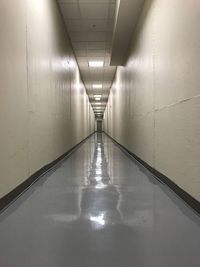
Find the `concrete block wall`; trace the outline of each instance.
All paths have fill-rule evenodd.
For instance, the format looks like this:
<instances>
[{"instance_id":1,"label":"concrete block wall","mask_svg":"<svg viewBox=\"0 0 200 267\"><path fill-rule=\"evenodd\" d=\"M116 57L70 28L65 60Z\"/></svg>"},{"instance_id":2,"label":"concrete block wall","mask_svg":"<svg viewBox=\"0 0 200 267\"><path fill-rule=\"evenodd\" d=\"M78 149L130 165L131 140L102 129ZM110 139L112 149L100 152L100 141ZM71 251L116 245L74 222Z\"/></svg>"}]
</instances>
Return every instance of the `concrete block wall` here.
<instances>
[{"instance_id":1,"label":"concrete block wall","mask_svg":"<svg viewBox=\"0 0 200 267\"><path fill-rule=\"evenodd\" d=\"M0 126L0 198L5 195L39 169L59 157L94 131L94 115L84 88L76 61L74 57L56 1L52 0L1 0L0 5Z\"/></svg>"},{"instance_id":2,"label":"concrete block wall","mask_svg":"<svg viewBox=\"0 0 200 267\"><path fill-rule=\"evenodd\" d=\"M165 175L196 199L200 201L200 37L199 33L200 17L200 2L192 0L188 1L176 0L146 0L144 8L134 33L129 57L125 66L118 67L104 117L104 130L117 141L130 150L147 163Z\"/></svg>"}]
</instances>

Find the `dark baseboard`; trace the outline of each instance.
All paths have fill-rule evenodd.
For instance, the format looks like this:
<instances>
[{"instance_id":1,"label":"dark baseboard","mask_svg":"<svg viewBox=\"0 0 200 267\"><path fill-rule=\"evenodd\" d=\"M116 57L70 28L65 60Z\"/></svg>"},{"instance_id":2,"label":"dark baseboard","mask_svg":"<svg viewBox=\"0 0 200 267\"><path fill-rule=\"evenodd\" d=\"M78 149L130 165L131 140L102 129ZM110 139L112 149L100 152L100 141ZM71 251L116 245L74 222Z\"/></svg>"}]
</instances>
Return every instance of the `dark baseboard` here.
<instances>
[{"instance_id":1,"label":"dark baseboard","mask_svg":"<svg viewBox=\"0 0 200 267\"><path fill-rule=\"evenodd\" d=\"M33 174L23 182L15 188L10 192L4 196L0 199L0 212L4 211L10 204L14 201L25 191L33 184L39 179L47 172L51 170L52 168L66 157L70 155L73 152L84 142L92 135L93 135L93 133L87 137L65 153L59 157L55 160L48 164L44 166Z\"/></svg>"},{"instance_id":2,"label":"dark baseboard","mask_svg":"<svg viewBox=\"0 0 200 267\"><path fill-rule=\"evenodd\" d=\"M124 150L141 164L147 169L155 176L161 181L167 185L171 189L182 199L193 209L199 214L200 214L200 202L194 198L192 196L182 189L169 178L152 167L136 155L125 147L119 143L114 139L106 133L104 132L109 138L115 142L118 146Z\"/></svg>"}]
</instances>

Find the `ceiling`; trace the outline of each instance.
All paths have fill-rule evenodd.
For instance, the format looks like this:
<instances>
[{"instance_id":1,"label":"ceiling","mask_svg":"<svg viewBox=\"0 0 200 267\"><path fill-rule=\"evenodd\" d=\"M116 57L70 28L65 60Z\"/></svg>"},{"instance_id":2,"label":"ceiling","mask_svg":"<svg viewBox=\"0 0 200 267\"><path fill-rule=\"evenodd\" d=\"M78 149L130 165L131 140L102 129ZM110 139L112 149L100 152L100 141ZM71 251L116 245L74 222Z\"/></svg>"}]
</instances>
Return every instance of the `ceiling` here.
<instances>
[{"instance_id":1,"label":"ceiling","mask_svg":"<svg viewBox=\"0 0 200 267\"><path fill-rule=\"evenodd\" d=\"M112 45L110 65L112 66L125 65L129 52L129 50L136 25L139 17L142 11L144 3L144 0L117 0L116 3L116 12L114 26L114 32L112 41Z\"/></svg>"},{"instance_id":2,"label":"ceiling","mask_svg":"<svg viewBox=\"0 0 200 267\"><path fill-rule=\"evenodd\" d=\"M95 113L99 113L103 114L108 98L109 93L116 70L116 66L110 66L111 51L111 47L113 32L115 11L116 7L116 0L58 0L59 4L67 29L77 60L84 83L91 103ZM93 68L88 65L89 61L104 61L104 67L100 68ZM93 89L92 84L102 84L102 88L98 89ZM101 95L100 100L95 100L95 95Z\"/></svg>"}]
</instances>

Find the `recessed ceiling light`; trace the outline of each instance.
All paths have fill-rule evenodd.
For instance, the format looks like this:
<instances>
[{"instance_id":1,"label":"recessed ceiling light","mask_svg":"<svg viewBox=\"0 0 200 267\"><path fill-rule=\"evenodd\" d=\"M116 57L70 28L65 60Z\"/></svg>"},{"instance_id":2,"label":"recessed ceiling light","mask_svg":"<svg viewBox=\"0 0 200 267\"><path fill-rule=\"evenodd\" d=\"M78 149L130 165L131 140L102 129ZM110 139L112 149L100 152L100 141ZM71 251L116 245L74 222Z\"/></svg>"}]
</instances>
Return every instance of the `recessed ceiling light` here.
<instances>
[{"instance_id":1,"label":"recessed ceiling light","mask_svg":"<svg viewBox=\"0 0 200 267\"><path fill-rule=\"evenodd\" d=\"M95 89L101 89L102 88L102 84L94 84L91 86Z\"/></svg>"},{"instance_id":2,"label":"recessed ceiling light","mask_svg":"<svg viewBox=\"0 0 200 267\"><path fill-rule=\"evenodd\" d=\"M98 98L102 96L100 95L94 95L94 97L98 97Z\"/></svg>"},{"instance_id":3,"label":"recessed ceiling light","mask_svg":"<svg viewBox=\"0 0 200 267\"><path fill-rule=\"evenodd\" d=\"M103 67L104 66L104 62L102 61L89 61L89 65L90 67L94 67L98 68L99 67Z\"/></svg>"},{"instance_id":4,"label":"recessed ceiling light","mask_svg":"<svg viewBox=\"0 0 200 267\"><path fill-rule=\"evenodd\" d=\"M99 101L101 98L99 97L95 97L95 100Z\"/></svg>"}]
</instances>

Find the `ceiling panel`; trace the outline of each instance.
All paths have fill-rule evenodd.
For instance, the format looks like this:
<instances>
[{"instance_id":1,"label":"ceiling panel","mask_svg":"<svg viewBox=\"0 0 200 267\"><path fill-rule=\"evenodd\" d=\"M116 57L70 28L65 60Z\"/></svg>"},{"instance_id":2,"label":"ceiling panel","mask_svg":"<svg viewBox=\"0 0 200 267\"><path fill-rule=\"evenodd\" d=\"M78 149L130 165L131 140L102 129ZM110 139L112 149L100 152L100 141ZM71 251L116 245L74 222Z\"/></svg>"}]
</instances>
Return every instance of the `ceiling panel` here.
<instances>
[{"instance_id":1,"label":"ceiling panel","mask_svg":"<svg viewBox=\"0 0 200 267\"><path fill-rule=\"evenodd\" d=\"M80 3L114 3L117 1L115 0L79 0ZM76 0L58 0L59 3L75 3L78 1Z\"/></svg>"},{"instance_id":2,"label":"ceiling panel","mask_svg":"<svg viewBox=\"0 0 200 267\"><path fill-rule=\"evenodd\" d=\"M71 33L70 31L70 36L72 43L75 42L86 42L91 41L91 42L95 41L104 42L106 41L106 33L104 32L100 32L84 31L76 32L78 31L72 31Z\"/></svg>"},{"instance_id":3,"label":"ceiling panel","mask_svg":"<svg viewBox=\"0 0 200 267\"><path fill-rule=\"evenodd\" d=\"M103 109L105 108L105 104L107 101L111 85L115 74L116 67L110 67L111 47L111 42L113 34L114 21L114 17L116 5L116 0L58 0L60 7L72 44L86 89L90 100L93 106L99 105L99 102L102 102ZM104 61L104 68L90 68L88 64L89 60L99 60ZM94 89L91 85L95 83L102 84L102 89ZM99 94L102 96L100 101L96 101L94 97L95 94Z\"/></svg>"},{"instance_id":4,"label":"ceiling panel","mask_svg":"<svg viewBox=\"0 0 200 267\"><path fill-rule=\"evenodd\" d=\"M80 19L80 15L78 3L61 3L60 6L62 10L62 13L64 17L64 19Z\"/></svg>"},{"instance_id":5,"label":"ceiling panel","mask_svg":"<svg viewBox=\"0 0 200 267\"><path fill-rule=\"evenodd\" d=\"M86 19L100 19L107 20L109 11L108 6L110 4L106 3L95 3L91 2L93 3L80 3L80 10L81 16L83 20Z\"/></svg>"},{"instance_id":6,"label":"ceiling panel","mask_svg":"<svg viewBox=\"0 0 200 267\"><path fill-rule=\"evenodd\" d=\"M99 19L95 18L93 19L84 19L83 29L86 31L104 31L104 32L108 31L107 26L107 21L104 19Z\"/></svg>"},{"instance_id":7,"label":"ceiling panel","mask_svg":"<svg viewBox=\"0 0 200 267\"><path fill-rule=\"evenodd\" d=\"M81 25L81 20L79 18L75 19L71 19L65 18L65 20L64 18L65 22L68 26L68 32L75 31L73 32L80 31Z\"/></svg>"},{"instance_id":8,"label":"ceiling panel","mask_svg":"<svg viewBox=\"0 0 200 267\"><path fill-rule=\"evenodd\" d=\"M86 43L87 50L98 49L106 49L107 45L105 42L99 42L94 41Z\"/></svg>"}]
</instances>

